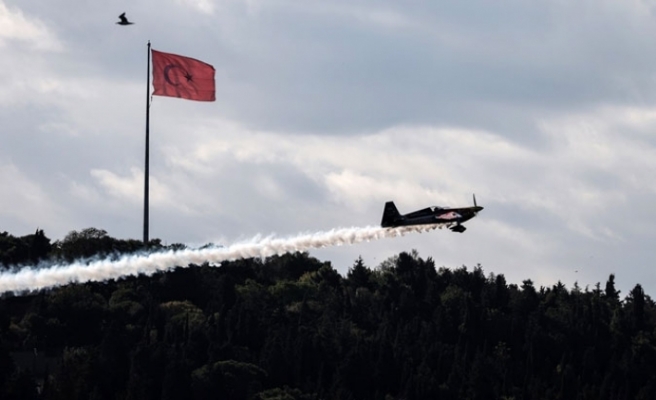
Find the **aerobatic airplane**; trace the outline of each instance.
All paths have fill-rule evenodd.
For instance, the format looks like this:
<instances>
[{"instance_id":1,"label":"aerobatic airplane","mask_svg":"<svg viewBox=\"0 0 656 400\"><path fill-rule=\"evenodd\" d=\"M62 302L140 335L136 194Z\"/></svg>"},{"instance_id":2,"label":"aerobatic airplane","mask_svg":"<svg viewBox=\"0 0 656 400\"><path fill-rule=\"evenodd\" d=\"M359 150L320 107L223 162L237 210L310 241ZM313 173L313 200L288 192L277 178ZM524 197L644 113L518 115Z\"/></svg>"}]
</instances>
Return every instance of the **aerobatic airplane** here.
<instances>
[{"instance_id":1,"label":"aerobatic airplane","mask_svg":"<svg viewBox=\"0 0 656 400\"><path fill-rule=\"evenodd\" d=\"M431 224L446 224L452 231L461 233L465 231L466 227L462 223L476 216L479 211L483 210L483 207L477 205L475 195L473 197L474 207L452 208L445 208L436 206L430 207L403 215L400 214L393 201L389 201L385 205L381 226L384 227L392 227Z\"/></svg>"}]
</instances>

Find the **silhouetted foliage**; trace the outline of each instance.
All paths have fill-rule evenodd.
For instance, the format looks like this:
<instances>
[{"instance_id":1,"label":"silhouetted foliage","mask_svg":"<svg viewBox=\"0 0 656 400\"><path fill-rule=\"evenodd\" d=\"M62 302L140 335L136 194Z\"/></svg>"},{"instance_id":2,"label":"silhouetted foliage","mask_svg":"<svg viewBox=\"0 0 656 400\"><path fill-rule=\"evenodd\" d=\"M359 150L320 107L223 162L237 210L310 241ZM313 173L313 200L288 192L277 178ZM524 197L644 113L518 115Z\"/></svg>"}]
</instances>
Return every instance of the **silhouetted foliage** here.
<instances>
[{"instance_id":1,"label":"silhouetted foliage","mask_svg":"<svg viewBox=\"0 0 656 400\"><path fill-rule=\"evenodd\" d=\"M105 230L93 228L87 228L80 231L70 231L62 241L57 241L54 243L55 251L55 256L60 257L69 262L74 260L90 258L96 256L102 257L113 254L115 255L131 253L145 249L143 242L136 240L118 240L109 236ZM155 247L159 247L159 243L155 242Z\"/></svg>"},{"instance_id":2,"label":"silhouetted foliage","mask_svg":"<svg viewBox=\"0 0 656 400\"><path fill-rule=\"evenodd\" d=\"M45 235L43 230L37 229L35 234L19 237L15 237L5 232L0 233L0 268L12 265L35 264L49 256L52 248L50 241Z\"/></svg>"},{"instance_id":3,"label":"silhouetted foliage","mask_svg":"<svg viewBox=\"0 0 656 400\"><path fill-rule=\"evenodd\" d=\"M560 281L551 287L538 287L528 278L519 285L507 283L504 275L484 274L483 267L436 268L433 259L423 259L415 251L397 255L370 269L359 257L343 278L331 265L303 253L227 262L219 266L200 265L182 266L169 272L99 283L74 284L22 297L3 296L0 300L0 398L83 399L213 399L218 398L268 400L351 399L656 399L656 306L639 283L621 300L611 274L603 291L598 283L594 289L567 288ZM0 259L6 268L56 261L114 257L139 251L183 248L178 244L166 247L154 239L147 249L138 241L113 239L103 230L91 228L71 233L53 244L41 231L19 238L0 233Z\"/></svg>"}]
</instances>

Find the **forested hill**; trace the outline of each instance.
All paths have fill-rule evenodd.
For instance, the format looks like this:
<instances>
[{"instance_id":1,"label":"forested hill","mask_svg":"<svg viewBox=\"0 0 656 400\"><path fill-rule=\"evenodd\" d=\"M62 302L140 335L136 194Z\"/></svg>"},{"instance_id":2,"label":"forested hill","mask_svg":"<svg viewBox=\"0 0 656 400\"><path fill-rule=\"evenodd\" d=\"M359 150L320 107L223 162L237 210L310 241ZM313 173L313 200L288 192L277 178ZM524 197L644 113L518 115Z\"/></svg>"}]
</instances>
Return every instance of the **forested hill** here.
<instances>
[{"instance_id":1,"label":"forested hill","mask_svg":"<svg viewBox=\"0 0 656 400\"><path fill-rule=\"evenodd\" d=\"M444 269L412 252L401 254L372 269L357 259L344 277L331 266L304 253L223 263L220 267L193 266L147 277L134 277L104 283L74 284L21 297L0 296L0 399L386 399L656 399L656 307L638 283L623 299L614 287L614 276L593 288L537 287L528 279L520 284L508 283L502 274L484 273L482 267ZM123 254L143 250L141 242L112 239L102 230L88 229L51 243L42 231L22 237L0 234L0 269L47 260L70 260L94 256ZM169 248L153 240L151 248Z\"/></svg>"}]
</instances>

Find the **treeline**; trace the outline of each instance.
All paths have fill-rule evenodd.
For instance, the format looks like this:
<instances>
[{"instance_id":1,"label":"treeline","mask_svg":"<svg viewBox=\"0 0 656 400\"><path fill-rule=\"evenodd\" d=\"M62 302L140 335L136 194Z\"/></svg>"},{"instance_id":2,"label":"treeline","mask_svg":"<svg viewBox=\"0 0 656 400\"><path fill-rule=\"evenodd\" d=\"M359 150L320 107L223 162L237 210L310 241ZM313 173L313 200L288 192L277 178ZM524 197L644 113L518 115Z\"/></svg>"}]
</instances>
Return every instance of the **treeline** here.
<instances>
[{"instance_id":1,"label":"treeline","mask_svg":"<svg viewBox=\"0 0 656 400\"><path fill-rule=\"evenodd\" d=\"M251 399L255 400L356 399L656 399L656 306L638 283L622 300L611 275L603 287L567 289L563 284L537 288L529 279L518 285L507 282L502 274L485 275L482 267L450 269L436 268L434 262L412 253L402 253L371 269L358 258L344 277L331 266L304 253L223 263L220 267L191 266L164 273L101 283L75 284L26 296L0 298L0 399ZM140 242L117 240L94 228L69 234L64 240L51 243L42 231L20 238L0 233L0 263L6 267L56 259L70 260L98 255L115 255L144 250ZM153 248L169 248L154 240Z\"/></svg>"}]
</instances>

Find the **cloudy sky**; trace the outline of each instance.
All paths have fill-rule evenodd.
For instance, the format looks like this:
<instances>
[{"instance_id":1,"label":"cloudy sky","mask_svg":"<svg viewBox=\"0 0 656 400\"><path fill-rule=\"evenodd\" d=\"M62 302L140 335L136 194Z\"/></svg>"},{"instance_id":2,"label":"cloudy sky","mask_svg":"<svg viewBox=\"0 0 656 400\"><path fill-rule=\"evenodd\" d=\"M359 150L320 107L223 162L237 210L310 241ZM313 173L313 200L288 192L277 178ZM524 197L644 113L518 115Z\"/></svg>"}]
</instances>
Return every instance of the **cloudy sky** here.
<instances>
[{"instance_id":1,"label":"cloudy sky","mask_svg":"<svg viewBox=\"0 0 656 400\"><path fill-rule=\"evenodd\" d=\"M20 237L41 228L54 241L71 231L92 227L104 229L114 238L142 238L144 147L148 39L154 49L200 59L216 67L217 101L208 103L154 96L151 108L151 236L167 243L233 243L259 234L288 236L343 227L379 225L384 202L393 199L402 213L433 205L470 206L473 192L484 209L463 234L440 231L310 252L344 274L359 255L370 268L401 251L417 250L422 258L432 257L438 267L482 266L486 273L504 274L509 282L519 284L526 278L546 287L560 280L568 287L602 285L613 272L622 297L639 282L652 297L655 293L656 183L656 0L371 1L367 0L122 0L110 2L0 0L0 230ZM136 24L125 27L114 24L123 11Z\"/></svg>"}]
</instances>

